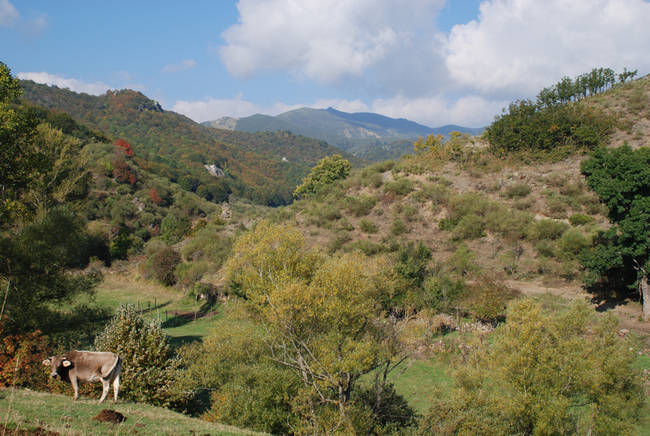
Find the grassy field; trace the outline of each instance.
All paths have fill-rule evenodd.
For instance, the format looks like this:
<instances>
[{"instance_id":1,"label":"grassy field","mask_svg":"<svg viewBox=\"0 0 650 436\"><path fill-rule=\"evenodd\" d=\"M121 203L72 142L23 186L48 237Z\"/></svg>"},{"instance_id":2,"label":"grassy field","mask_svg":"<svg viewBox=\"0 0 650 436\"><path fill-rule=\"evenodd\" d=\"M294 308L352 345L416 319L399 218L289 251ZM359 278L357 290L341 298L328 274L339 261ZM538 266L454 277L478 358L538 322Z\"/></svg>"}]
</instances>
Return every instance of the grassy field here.
<instances>
[{"instance_id":1,"label":"grassy field","mask_svg":"<svg viewBox=\"0 0 650 436\"><path fill-rule=\"evenodd\" d=\"M150 435L188 435L192 434L211 435L249 435L262 434L196 419L165 409L147 405L123 402L98 404L94 400L83 399L73 402L69 395L60 395L21 390L1 389L0 394L0 427L27 429L41 428L65 435L108 435L127 434ZM113 424L92 420L104 409L115 410L126 417L126 421L120 424Z\"/></svg>"},{"instance_id":2,"label":"grassy field","mask_svg":"<svg viewBox=\"0 0 650 436\"><path fill-rule=\"evenodd\" d=\"M411 407L413 407L419 414L423 414L430 408L432 395L437 395L441 392L447 392L452 388L453 381L447 372L448 366L444 363L433 359L429 360L417 360L413 359L406 362L390 374L389 379L395 386L396 391L406 399Z\"/></svg>"},{"instance_id":3,"label":"grassy field","mask_svg":"<svg viewBox=\"0 0 650 436\"><path fill-rule=\"evenodd\" d=\"M215 326L219 316L219 305L206 307L203 302L198 302L183 295L183 291L163 286L150 281L134 279L132 274L109 273L105 275L103 282L97 287L94 299L96 304L113 311L121 305L131 304L139 308L147 318L158 318L161 322L173 345L179 345L199 339L207 334ZM171 312L197 312L197 320L174 316ZM200 312L217 312L216 315L201 317Z\"/></svg>"}]
</instances>

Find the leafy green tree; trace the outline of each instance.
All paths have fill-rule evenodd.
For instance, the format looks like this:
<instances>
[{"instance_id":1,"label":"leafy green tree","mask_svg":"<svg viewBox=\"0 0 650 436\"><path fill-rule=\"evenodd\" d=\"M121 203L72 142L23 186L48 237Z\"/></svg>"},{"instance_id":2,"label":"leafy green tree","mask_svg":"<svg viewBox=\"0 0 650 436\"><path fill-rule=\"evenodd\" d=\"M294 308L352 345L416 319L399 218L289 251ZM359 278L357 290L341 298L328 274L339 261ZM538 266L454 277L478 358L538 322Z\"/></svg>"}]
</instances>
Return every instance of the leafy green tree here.
<instances>
[{"instance_id":1,"label":"leafy green tree","mask_svg":"<svg viewBox=\"0 0 650 436\"><path fill-rule=\"evenodd\" d=\"M293 404L294 410L305 419L305 432L326 433L351 431L361 421L358 417L362 411L352 402L352 395L361 376L378 368L393 369L399 351L393 348L383 319L381 302L385 300L391 278L385 274L391 271L382 259L368 259L354 253L338 258L324 258L306 248L301 234L295 228L262 222L253 231L240 237L235 244L232 255L226 265L227 276L241 295L246 296L248 308L270 333L269 350L274 360L287 367L298 376L303 385ZM387 382L385 377L377 382L382 386ZM365 421L373 418L367 415Z\"/></svg>"},{"instance_id":2,"label":"leafy green tree","mask_svg":"<svg viewBox=\"0 0 650 436\"><path fill-rule=\"evenodd\" d=\"M606 279L606 288L611 292L621 291L627 289L639 289L643 305L643 312L646 319L650 318L650 287L648 280L650 269L650 149L646 147L635 150L626 145L615 149L598 149L583 163L581 168L589 186L608 207L608 216L614 226L596 236L593 248L583 256L583 264L590 273L586 284L591 285L602 279Z\"/></svg>"},{"instance_id":3,"label":"leafy green tree","mask_svg":"<svg viewBox=\"0 0 650 436\"><path fill-rule=\"evenodd\" d=\"M616 336L617 321L613 316L597 317L586 303L575 302L563 310L544 310L541 304L527 299L515 301L509 308L506 323L495 330L493 340L477 344L465 363L454 373L455 387L451 397L437 399L421 425L421 434L454 435L541 435L578 434L606 435L633 434L645 400L643 387L639 372L634 369L635 354L628 350L630 344Z\"/></svg>"},{"instance_id":4,"label":"leafy green tree","mask_svg":"<svg viewBox=\"0 0 650 436\"><path fill-rule=\"evenodd\" d=\"M155 320L147 321L139 314L133 306L121 306L117 313L101 334L95 339L95 349L102 351L110 351L118 354L123 360L123 368L121 374L122 383L120 389L120 395L126 399L158 405L179 407L189 400L189 396L178 383L180 377L181 360L174 355L167 338L159 322Z\"/></svg>"},{"instance_id":5,"label":"leafy green tree","mask_svg":"<svg viewBox=\"0 0 650 436\"><path fill-rule=\"evenodd\" d=\"M41 172L47 170L47 159L39 151L33 142L36 134L36 127L39 121L36 117L30 115L16 106L17 100L21 93L20 87L17 79L13 78L10 70L4 63L0 62L0 145L0 198L0 226L4 226L19 216L24 215L26 207L22 201L22 194L27 191L33 179Z\"/></svg>"},{"instance_id":6,"label":"leafy green tree","mask_svg":"<svg viewBox=\"0 0 650 436\"><path fill-rule=\"evenodd\" d=\"M344 179L349 175L351 168L350 162L337 154L323 158L314 166L308 175L303 180L302 184L297 187L293 194L294 198L300 198L306 195L315 193L337 180Z\"/></svg>"},{"instance_id":7,"label":"leafy green tree","mask_svg":"<svg viewBox=\"0 0 650 436\"><path fill-rule=\"evenodd\" d=\"M66 327L65 316L57 311L56 307L64 305L73 308L75 296L91 291L98 278L95 274L69 274L66 270L70 268L78 268L87 265L89 257L98 255L93 249L95 244L85 231L85 223L64 207L59 207L48 212L42 217L11 235L0 235L0 287L5 300L3 322L8 333L33 331L38 328L47 333L57 332Z\"/></svg>"}]
</instances>

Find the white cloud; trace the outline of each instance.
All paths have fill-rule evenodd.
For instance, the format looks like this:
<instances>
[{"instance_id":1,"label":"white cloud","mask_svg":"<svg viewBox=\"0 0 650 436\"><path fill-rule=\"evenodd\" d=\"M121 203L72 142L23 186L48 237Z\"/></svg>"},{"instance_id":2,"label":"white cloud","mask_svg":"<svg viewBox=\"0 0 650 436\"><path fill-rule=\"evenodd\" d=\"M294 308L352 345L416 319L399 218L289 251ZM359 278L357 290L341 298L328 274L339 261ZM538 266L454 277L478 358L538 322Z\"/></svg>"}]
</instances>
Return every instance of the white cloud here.
<instances>
[{"instance_id":1,"label":"white cloud","mask_svg":"<svg viewBox=\"0 0 650 436\"><path fill-rule=\"evenodd\" d=\"M194 59L187 59L175 64L169 64L165 65L162 69L163 72L177 72L182 71L189 70L195 67L197 63Z\"/></svg>"},{"instance_id":2,"label":"white cloud","mask_svg":"<svg viewBox=\"0 0 650 436\"><path fill-rule=\"evenodd\" d=\"M106 84L102 82L94 82L90 83L81 81L73 78L66 78L45 72L21 72L17 74L18 79L28 80L49 85L53 85L62 88L67 88L73 91L83 93L94 95L99 95L105 93L110 87Z\"/></svg>"},{"instance_id":3,"label":"white cloud","mask_svg":"<svg viewBox=\"0 0 650 436\"><path fill-rule=\"evenodd\" d=\"M340 0L333 2L318 0L240 0L237 6L240 16L239 23L226 30L223 34L226 44L219 49L221 57L229 71L236 76L249 76L261 70L287 70L297 75L325 82L333 82L345 76L361 76L368 68L389 57L406 41L413 41L413 35L422 28L432 28L438 11L444 4L444 0L402 0L398 8L393 0Z\"/></svg>"},{"instance_id":4,"label":"white cloud","mask_svg":"<svg viewBox=\"0 0 650 436\"><path fill-rule=\"evenodd\" d=\"M507 101L496 101L488 100L480 96L474 95L462 97L455 101L451 102L440 96L413 98L408 98L401 96L385 99L376 99L372 104L372 111L394 118L404 118L433 127L449 124L457 124L470 127L479 127L489 124L497 113L506 105Z\"/></svg>"},{"instance_id":5,"label":"white cloud","mask_svg":"<svg viewBox=\"0 0 650 436\"><path fill-rule=\"evenodd\" d=\"M217 99L211 98L204 101L178 101L172 106L171 110L182 114L198 122L211 121L225 116L240 117L247 116L259 112L259 107L253 103L245 100L239 95L230 99Z\"/></svg>"},{"instance_id":6,"label":"white cloud","mask_svg":"<svg viewBox=\"0 0 650 436\"><path fill-rule=\"evenodd\" d=\"M650 57L648 53L650 42L650 3L641 0L547 0L491 0L481 3L478 20L454 26L448 37L446 49L446 64L452 78L464 85L486 93L513 95L531 95L565 75L573 76L588 71L597 66L611 67L619 71L625 66L646 71L650 68Z\"/></svg>"},{"instance_id":7,"label":"white cloud","mask_svg":"<svg viewBox=\"0 0 650 436\"><path fill-rule=\"evenodd\" d=\"M269 106L262 106L244 99L241 95L228 99L209 99L202 101L176 101L171 110L185 115L198 122L210 121L226 116L239 118L259 113L275 115L295 109L305 107L320 109L331 107L344 112L375 112L387 116L397 118L404 118L431 126L439 126L447 124L459 124L465 126L479 127L489 124L493 118L508 103L504 101L491 101L478 96L471 96L463 97L452 103L439 96L434 97L408 98L400 95L392 98L384 99L375 99L371 104L367 104L360 100L330 99L319 99L312 103L296 104L288 104L281 102L277 102Z\"/></svg>"},{"instance_id":8,"label":"white cloud","mask_svg":"<svg viewBox=\"0 0 650 436\"><path fill-rule=\"evenodd\" d=\"M19 14L15 7L7 0L0 0L0 27L7 27L11 25L19 16Z\"/></svg>"}]
</instances>

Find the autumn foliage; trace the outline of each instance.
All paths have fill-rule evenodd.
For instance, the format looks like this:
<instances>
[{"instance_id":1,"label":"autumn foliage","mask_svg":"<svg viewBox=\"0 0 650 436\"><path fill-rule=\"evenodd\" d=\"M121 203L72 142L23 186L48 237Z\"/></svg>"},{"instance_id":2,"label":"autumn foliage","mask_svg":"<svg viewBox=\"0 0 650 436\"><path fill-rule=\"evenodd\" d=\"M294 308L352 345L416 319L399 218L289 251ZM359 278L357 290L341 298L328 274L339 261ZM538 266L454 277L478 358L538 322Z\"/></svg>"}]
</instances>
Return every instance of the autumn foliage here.
<instances>
[{"instance_id":1,"label":"autumn foliage","mask_svg":"<svg viewBox=\"0 0 650 436\"><path fill-rule=\"evenodd\" d=\"M47 352L48 344L46 338L41 335L40 331L29 333L10 335L5 335L4 328L1 322L0 324L0 376L0 387L15 386L27 386L39 388L44 388L47 384L47 375L42 366L41 362L47 358Z\"/></svg>"},{"instance_id":2,"label":"autumn foliage","mask_svg":"<svg viewBox=\"0 0 650 436\"><path fill-rule=\"evenodd\" d=\"M124 151L125 155L129 157L133 157L134 154L130 144L123 139L119 139L115 141L115 146Z\"/></svg>"}]
</instances>

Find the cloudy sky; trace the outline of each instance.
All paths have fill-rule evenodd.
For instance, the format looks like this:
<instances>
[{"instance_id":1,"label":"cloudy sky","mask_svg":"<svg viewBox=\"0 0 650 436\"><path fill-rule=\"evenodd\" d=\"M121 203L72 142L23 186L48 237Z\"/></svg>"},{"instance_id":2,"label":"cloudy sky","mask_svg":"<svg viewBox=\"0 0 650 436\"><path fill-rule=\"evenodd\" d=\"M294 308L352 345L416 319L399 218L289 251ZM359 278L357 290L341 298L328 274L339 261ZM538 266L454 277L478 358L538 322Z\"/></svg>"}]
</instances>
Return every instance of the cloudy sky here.
<instances>
[{"instance_id":1,"label":"cloudy sky","mask_svg":"<svg viewBox=\"0 0 650 436\"><path fill-rule=\"evenodd\" d=\"M258 113L277 114L296 107L333 107L348 112L371 111L394 117L403 117L432 126L454 123L469 126L486 126L510 100L535 96L538 90L566 76L575 76L597 66L638 69L641 76L650 72L650 1L639 0L301 0L105 1L0 0L0 58L17 76L97 95L109 89L132 88L158 100L163 106L199 121Z\"/></svg>"}]
</instances>

